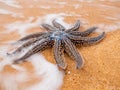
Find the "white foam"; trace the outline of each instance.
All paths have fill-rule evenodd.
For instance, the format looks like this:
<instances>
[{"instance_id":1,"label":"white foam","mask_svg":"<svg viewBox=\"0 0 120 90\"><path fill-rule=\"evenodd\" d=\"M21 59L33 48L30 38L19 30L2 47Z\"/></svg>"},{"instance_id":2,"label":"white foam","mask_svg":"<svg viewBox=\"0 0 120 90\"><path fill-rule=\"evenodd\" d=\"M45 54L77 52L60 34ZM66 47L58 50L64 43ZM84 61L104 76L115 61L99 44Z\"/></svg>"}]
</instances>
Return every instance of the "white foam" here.
<instances>
[{"instance_id":1,"label":"white foam","mask_svg":"<svg viewBox=\"0 0 120 90\"><path fill-rule=\"evenodd\" d=\"M1 46L0 49L0 57L4 58L3 59L0 63L0 70L1 72L6 65L11 65L12 67L18 69L16 70L20 70L24 71L24 69L18 66L12 64L14 60L15 60L21 57L33 47L34 45L29 46L31 47L24 48L21 52L11 55L8 55L6 54L12 52L17 49L15 47L21 46L19 44L18 46L12 45L7 45L5 46ZM13 50L8 50L13 46L14 47Z\"/></svg>"},{"instance_id":2,"label":"white foam","mask_svg":"<svg viewBox=\"0 0 120 90\"><path fill-rule=\"evenodd\" d=\"M22 21L17 21L10 24L8 24L3 27L7 28L5 29L9 31L7 33L15 31L18 31L21 36L25 36L26 35L26 31L29 29L40 26L40 24L45 23L51 24L51 22L54 18L55 19L60 23L67 28L72 27L70 26L74 24L68 24L63 21L65 16L72 16L76 15L77 16L81 16L76 14L72 13L74 14L59 13L60 14L48 14L45 16L41 17L37 17L37 20L33 22L33 20L36 18L32 17L29 17L28 20Z\"/></svg>"},{"instance_id":3,"label":"white foam","mask_svg":"<svg viewBox=\"0 0 120 90\"><path fill-rule=\"evenodd\" d=\"M10 55L7 55L8 50L9 52L9 47L11 46L6 45L8 46L4 46L0 47L0 57L4 58L3 59L0 63L0 70L1 72L6 65L10 65L14 68L18 69L16 70L22 70L22 71L26 70L21 67L14 65L12 65L13 61L14 60L21 56L23 56L21 55L25 53L25 52L21 54L15 55L11 56L13 55L8 56ZM26 51L27 51L27 50L26 49Z\"/></svg>"},{"instance_id":4,"label":"white foam","mask_svg":"<svg viewBox=\"0 0 120 90\"><path fill-rule=\"evenodd\" d=\"M16 54L17 55L9 56L5 54L9 51L9 47L8 45L0 47L0 57L3 57L3 59L0 63L0 84L1 82L0 88L1 86L5 88L5 90L18 90L19 88L20 83L25 83L30 80L31 76L28 76L27 73L26 69L21 66L15 65L12 64L15 59L20 57L24 55L29 50L38 43L42 42L40 41L38 41L38 42L32 45L28 48L24 49L24 52ZM35 76L42 78L42 81L39 81L39 83L32 85L28 87L26 87L23 89L21 90L59 90L59 89L63 82L64 73L58 69L57 65L55 65L49 62L41 55L36 54L28 58L33 65L35 70L35 72L33 72ZM6 74L2 74L1 72L6 65L10 65L10 66L20 72L16 73L18 74L11 74L6 72Z\"/></svg>"},{"instance_id":5,"label":"white foam","mask_svg":"<svg viewBox=\"0 0 120 90\"><path fill-rule=\"evenodd\" d=\"M111 9L114 10L119 10L119 8L115 6L111 6L102 4L91 4L91 6L96 6L102 8L103 8L104 11L108 10L106 9L111 10Z\"/></svg>"},{"instance_id":6,"label":"white foam","mask_svg":"<svg viewBox=\"0 0 120 90\"><path fill-rule=\"evenodd\" d=\"M3 59L0 63L0 71L2 71L5 66L11 64L13 62L10 60L9 59L6 55L7 51L8 51L8 47L6 46L3 47L0 47L0 57L4 58Z\"/></svg>"},{"instance_id":7,"label":"white foam","mask_svg":"<svg viewBox=\"0 0 120 90\"><path fill-rule=\"evenodd\" d=\"M33 17L29 17L28 20L24 21L17 21L10 24L5 25L5 27L9 32L18 31L21 36L24 36L26 34L26 30L27 30L33 27L37 27L38 25L36 23L32 23L32 21L34 18ZM12 27L12 28L11 29L11 27Z\"/></svg>"},{"instance_id":8,"label":"white foam","mask_svg":"<svg viewBox=\"0 0 120 90\"><path fill-rule=\"evenodd\" d=\"M64 75L62 71L59 71L57 65L52 64L47 61L42 55L34 54L36 55L31 56L29 59L30 61L33 65L35 70L34 75L41 78L42 76L42 81L38 81L40 82L34 85L30 85L32 86L22 89L25 90L58 90L62 84L63 82L63 77ZM3 59L1 63L0 61L0 66L1 72L4 67L4 66L8 65L8 64L12 66L12 68L14 68L20 72L14 75L9 73L7 73L3 75L1 73L0 78L1 76L0 80L2 84L0 86L2 86L6 89L4 90L18 90L20 82L21 83L26 83L24 82L29 81L31 76L28 76L26 72L27 72L26 69L21 66L14 65L10 64L13 62L11 57L6 57L8 56L4 57L4 61ZM3 53L5 53L4 51ZM15 56L14 58L16 58Z\"/></svg>"},{"instance_id":9,"label":"white foam","mask_svg":"<svg viewBox=\"0 0 120 90\"><path fill-rule=\"evenodd\" d=\"M66 5L68 3L66 2L62 2L54 1L54 3L61 5Z\"/></svg>"},{"instance_id":10,"label":"white foam","mask_svg":"<svg viewBox=\"0 0 120 90\"><path fill-rule=\"evenodd\" d=\"M86 2L90 3L94 1L95 0L77 0L81 2Z\"/></svg>"},{"instance_id":11,"label":"white foam","mask_svg":"<svg viewBox=\"0 0 120 90\"><path fill-rule=\"evenodd\" d=\"M19 71L24 71L25 73L26 69L20 66L16 65L15 66L14 64L10 66L13 68L14 68Z\"/></svg>"},{"instance_id":12,"label":"white foam","mask_svg":"<svg viewBox=\"0 0 120 90\"><path fill-rule=\"evenodd\" d=\"M0 81L2 81L0 86L4 88L4 90L17 90L17 84L14 78L9 74L7 75L0 75L0 77L3 77L1 78L0 79ZM3 90L3 89L2 88L2 90Z\"/></svg>"},{"instance_id":13,"label":"white foam","mask_svg":"<svg viewBox=\"0 0 120 90\"><path fill-rule=\"evenodd\" d=\"M72 14L63 13L59 13L57 14L48 14L45 16L43 18L44 23L51 24L52 25L51 21L55 19L57 19L55 20L64 26L64 27L68 29L68 28L73 27L71 26L75 24L71 23L73 24L69 24L65 22L64 21L64 17L69 16L82 16L77 14L71 13Z\"/></svg>"},{"instance_id":14,"label":"white foam","mask_svg":"<svg viewBox=\"0 0 120 90\"><path fill-rule=\"evenodd\" d=\"M43 80L39 83L38 84L28 88L25 90L58 90L62 84L63 82L63 77L64 75L62 71L59 71L57 66L48 62L49 61L46 61L44 57L40 55L36 55L38 54L35 55L31 57L30 58L31 61L34 66L35 70L37 75L39 75L43 77Z\"/></svg>"},{"instance_id":15,"label":"white foam","mask_svg":"<svg viewBox=\"0 0 120 90\"><path fill-rule=\"evenodd\" d=\"M16 65L14 65L12 64L14 59L12 58L14 57L10 57L6 55L7 51L8 51L8 47L1 47L0 50L1 50L0 55L0 57L4 58L3 59L0 63L0 87L4 87L5 89L3 90L18 90L19 83L26 82L24 81L28 80L28 77L26 73L26 69L20 66ZM14 74L14 75L8 72L7 72L4 74L1 73L1 72L6 65L10 65L10 66L20 72L18 74ZM15 55L14 58L16 57Z\"/></svg>"},{"instance_id":16,"label":"white foam","mask_svg":"<svg viewBox=\"0 0 120 90\"><path fill-rule=\"evenodd\" d=\"M15 0L0 0L0 2L7 4L9 6L16 8L22 8L22 6L18 4L19 3Z\"/></svg>"},{"instance_id":17,"label":"white foam","mask_svg":"<svg viewBox=\"0 0 120 90\"><path fill-rule=\"evenodd\" d=\"M105 24L99 24L95 26L97 26L101 29L97 29L98 32L101 32L101 30L107 32L115 31L116 30L120 29L120 23L116 23L116 24L109 25Z\"/></svg>"},{"instance_id":18,"label":"white foam","mask_svg":"<svg viewBox=\"0 0 120 90\"><path fill-rule=\"evenodd\" d=\"M0 8L0 14L15 14L13 12L3 9Z\"/></svg>"},{"instance_id":19,"label":"white foam","mask_svg":"<svg viewBox=\"0 0 120 90\"><path fill-rule=\"evenodd\" d=\"M9 10L4 9L0 8L0 14L1 14L5 15L3 14L8 15L10 14L12 17L18 17L23 18L24 17L22 13L16 13Z\"/></svg>"},{"instance_id":20,"label":"white foam","mask_svg":"<svg viewBox=\"0 0 120 90\"><path fill-rule=\"evenodd\" d=\"M117 21L119 19L116 17L104 16L106 19ZM119 17L120 17L120 16L119 15Z\"/></svg>"},{"instance_id":21,"label":"white foam","mask_svg":"<svg viewBox=\"0 0 120 90\"><path fill-rule=\"evenodd\" d=\"M19 83L24 83L27 79L28 81L28 77L26 73L27 72L22 72L20 71L19 73L14 75L9 73L4 74L0 74L0 81L1 85L0 86L4 88L4 90L19 90L19 86L20 88ZM2 81L2 82L1 83L1 81ZM3 90L3 89L2 88L2 90Z\"/></svg>"},{"instance_id":22,"label":"white foam","mask_svg":"<svg viewBox=\"0 0 120 90\"><path fill-rule=\"evenodd\" d=\"M68 24L64 22L63 23L64 17L65 16L67 15L64 13L60 13L58 14L47 14L44 18L43 16L44 23L51 24L51 25L53 24L49 21L51 21L55 19L64 26L69 27L69 24Z\"/></svg>"},{"instance_id":23,"label":"white foam","mask_svg":"<svg viewBox=\"0 0 120 90\"><path fill-rule=\"evenodd\" d=\"M45 9L50 9L52 7L48 6L42 6L42 5L38 7Z\"/></svg>"}]
</instances>

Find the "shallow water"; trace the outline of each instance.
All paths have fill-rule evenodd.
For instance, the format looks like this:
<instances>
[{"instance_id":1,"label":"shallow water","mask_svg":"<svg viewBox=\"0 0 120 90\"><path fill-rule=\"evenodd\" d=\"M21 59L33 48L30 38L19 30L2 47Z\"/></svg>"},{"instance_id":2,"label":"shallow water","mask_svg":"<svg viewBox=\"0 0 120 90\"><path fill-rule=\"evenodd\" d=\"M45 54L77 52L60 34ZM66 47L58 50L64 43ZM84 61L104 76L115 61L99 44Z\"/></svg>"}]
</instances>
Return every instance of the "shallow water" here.
<instances>
[{"instance_id":1,"label":"shallow water","mask_svg":"<svg viewBox=\"0 0 120 90\"><path fill-rule=\"evenodd\" d=\"M120 0L98 0L100 1L92 0L70 0L72 1L66 0L54 0L56 1L48 0L29 0L29 2L24 0L0 0L0 90L58 90L61 86L63 90L68 90L72 89L77 90L77 88L81 88L81 90L108 90L112 89L115 90L120 89L120 81L119 77L120 73L120 59L119 54L120 46L119 42L120 32ZM73 26L76 20L81 20L81 26L80 30L83 30L92 26L97 26L100 28L95 32L100 33L104 31L107 33L106 37L100 45L96 45L91 47L79 48L78 49L82 53L85 58L85 66L80 70L75 70L75 65L73 61L66 55L65 56L68 63L68 67L66 72L60 71L56 65L53 56L51 53L52 49L49 49L40 54L39 53L28 58L28 62L21 63L17 65L12 65L13 59L19 56L7 56L6 53L12 51L18 46L13 44L15 41L31 33L40 32L46 31L41 27L41 23L46 23L51 24L52 19L56 19L60 23L67 28L69 28ZM111 66L115 66L112 69ZM110 75L107 77L108 73ZM66 73L66 75L63 74Z\"/></svg>"}]
</instances>

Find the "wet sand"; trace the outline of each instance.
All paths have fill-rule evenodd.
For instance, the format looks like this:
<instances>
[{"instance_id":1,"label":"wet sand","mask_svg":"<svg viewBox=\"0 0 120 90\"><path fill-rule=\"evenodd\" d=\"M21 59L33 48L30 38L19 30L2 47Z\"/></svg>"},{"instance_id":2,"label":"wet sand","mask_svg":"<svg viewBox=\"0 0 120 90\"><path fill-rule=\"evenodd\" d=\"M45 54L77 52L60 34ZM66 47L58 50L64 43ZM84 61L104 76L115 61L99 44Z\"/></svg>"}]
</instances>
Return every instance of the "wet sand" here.
<instances>
[{"instance_id":1,"label":"wet sand","mask_svg":"<svg viewBox=\"0 0 120 90\"><path fill-rule=\"evenodd\" d=\"M45 31L40 27L40 24L44 22L51 23L51 22L54 18L59 19L60 22L63 22L68 23L69 28L71 26L75 23L75 21L79 19L81 22L81 26L80 30L84 30L90 27L94 26L98 26L99 28L96 32L91 35L91 37L99 34L104 31L106 32L106 35L104 39L99 43L95 45L83 47L77 47L78 51L81 53L84 58L84 64L83 68L76 70L75 67L75 63L70 57L65 54L65 58L68 65L67 69L65 72L63 83L62 85L58 86L58 87L62 86L60 90L120 90L120 2L116 0L108 0L94 1L86 0L88 1L78 0L55 0L54 2L51 0L48 1L46 0L41 1L37 0L33 0L35 1L30 0L29 2L23 0L19 0L13 5L9 4L8 6L6 3L0 1L0 47L4 46L4 43L8 43L10 41L15 41L24 36L27 34L33 33L41 31ZM42 80L42 76L40 77L39 77L34 74L34 67L31 62L25 62L18 65L24 67L27 71L27 75L30 79L27 81L19 83L17 83L19 88L19 89L16 90L23 90L27 87L29 87L36 84ZM15 76L15 75L20 73L20 72L9 65L6 65L0 73L0 84L4 83L3 82L2 78L8 78L8 75L12 75ZM54 58L53 56L52 49L48 49L44 51L43 50L42 54L48 61L55 64ZM4 86L0 86L0 90L6 90L7 85L2 85ZM0 57L0 61L3 61L2 56L1 54ZM8 89L11 90L13 89Z\"/></svg>"}]
</instances>

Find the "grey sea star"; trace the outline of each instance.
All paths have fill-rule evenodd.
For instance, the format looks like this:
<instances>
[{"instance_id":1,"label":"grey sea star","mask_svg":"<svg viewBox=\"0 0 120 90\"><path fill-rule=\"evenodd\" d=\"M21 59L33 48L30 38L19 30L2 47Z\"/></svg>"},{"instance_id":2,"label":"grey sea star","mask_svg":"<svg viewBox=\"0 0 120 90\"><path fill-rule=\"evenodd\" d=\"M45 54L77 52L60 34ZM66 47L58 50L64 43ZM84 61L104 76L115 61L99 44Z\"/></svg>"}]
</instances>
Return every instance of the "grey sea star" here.
<instances>
[{"instance_id":1,"label":"grey sea star","mask_svg":"<svg viewBox=\"0 0 120 90\"><path fill-rule=\"evenodd\" d=\"M97 27L92 27L82 32L78 31L80 26L80 22L78 19L75 24L72 28L68 29L67 29L62 25L54 20L52 22L53 26L52 26L48 24L42 24L41 26L47 30L47 32L42 32L31 34L17 41L27 41L24 44L19 47L13 52L10 54L15 54L22 51L22 49L23 49L32 45L33 47L21 57L15 60L14 63L19 63L19 61L25 61L25 59L38 52L40 52L48 48L53 46L53 51L55 60L59 68L66 69L67 65L64 59L63 52L64 54L64 51L72 58L76 61L76 68L79 68L83 66L83 61L84 61L82 57L78 51L77 50L75 45L77 44L84 45L90 45L96 43L100 41L104 38L105 34L105 32L95 37L89 38L91 37L85 37L87 36L97 29Z\"/></svg>"}]
</instances>

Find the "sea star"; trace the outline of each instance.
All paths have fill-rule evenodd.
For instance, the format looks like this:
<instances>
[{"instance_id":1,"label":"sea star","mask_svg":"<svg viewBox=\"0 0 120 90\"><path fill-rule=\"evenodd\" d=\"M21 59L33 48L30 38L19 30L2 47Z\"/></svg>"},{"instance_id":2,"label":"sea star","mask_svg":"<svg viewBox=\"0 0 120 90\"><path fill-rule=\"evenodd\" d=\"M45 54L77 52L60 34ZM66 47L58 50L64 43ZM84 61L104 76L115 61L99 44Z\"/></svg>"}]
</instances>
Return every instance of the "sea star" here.
<instances>
[{"instance_id":1,"label":"sea star","mask_svg":"<svg viewBox=\"0 0 120 90\"><path fill-rule=\"evenodd\" d=\"M80 26L80 22L78 19L75 24L72 28L68 29L67 29L62 25L54 20L52 22L53 26L52 26L48 24L42 24L41 26L47 30L47 32L42 32L31 34L17 41L26 41L25 43L15 50L12 54L15 54L22 51L24 48L32 46L32 48L21 57L15 60L14 59L14 63L18 63L19 61L23 61L27 58L36 53L45 50L45 49L53 46L54 57L59 68L66 69L67 65L64 59L63 52L64 54L64 51L72 58L76 61L76 67L77 69L83 66L83 61L84 61L82 57L78 51L77 50L75 45L77 44L84 45L90 45L100 41L104 38L105 34L105 32L95 37L89 38L90 37L85 37L87 36L97 29L97 27L92 27L82 32L78 31Z\"/></svg>"}]
</instances>

